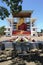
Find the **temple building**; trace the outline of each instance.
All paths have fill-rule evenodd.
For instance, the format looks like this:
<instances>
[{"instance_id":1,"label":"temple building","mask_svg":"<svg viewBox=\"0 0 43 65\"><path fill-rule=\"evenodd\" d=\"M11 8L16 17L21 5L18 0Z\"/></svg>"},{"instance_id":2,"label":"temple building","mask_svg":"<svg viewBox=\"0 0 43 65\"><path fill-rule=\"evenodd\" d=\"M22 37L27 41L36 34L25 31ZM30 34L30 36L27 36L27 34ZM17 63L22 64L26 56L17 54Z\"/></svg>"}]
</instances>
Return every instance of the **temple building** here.
<instances>
[{"instance_id":1,"label":"temple building","mask_svg":"<svg viewBox=\"0 0 43 65\"><path fill-rule=\"evenodd\" d=\"M5 30L6 36L18 36L16 35L21 36L37 36L37 28L35 27L35 23L36 19L31 17L31 16L33 12L34 11L29 10L31 11L22 11L15 15L13 12L13 18L7 18L7 19L9 23L9 27L6 27L6 32Z\"/></svg>"}]
</instances>

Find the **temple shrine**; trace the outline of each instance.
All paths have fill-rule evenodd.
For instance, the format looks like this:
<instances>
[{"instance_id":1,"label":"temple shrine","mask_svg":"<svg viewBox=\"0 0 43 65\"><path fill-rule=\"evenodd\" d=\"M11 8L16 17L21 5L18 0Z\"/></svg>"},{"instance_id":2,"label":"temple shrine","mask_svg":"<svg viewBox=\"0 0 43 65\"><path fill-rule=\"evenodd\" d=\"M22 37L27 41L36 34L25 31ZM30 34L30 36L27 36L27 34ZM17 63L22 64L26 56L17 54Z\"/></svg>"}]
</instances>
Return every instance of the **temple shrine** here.
<instances>
[{"instance_id":1,"label":"temple shrine","mask_svg":"<svg viewBox=\"0 0 43 65\"><path fill-rule=\"evenodd\" d=\"M6 27L6 32L5 30L6 36L27 36L29 37L32 36L37 36L37 28L35 27L35 23L36 19L31 17L33 16L32 15L33 11L29 10L30 11L22 11L17 14L14 14L13 12L13 17L11 18L7 18L7 19L9 23L9 27Z\"/></svg>"}]
</instances>

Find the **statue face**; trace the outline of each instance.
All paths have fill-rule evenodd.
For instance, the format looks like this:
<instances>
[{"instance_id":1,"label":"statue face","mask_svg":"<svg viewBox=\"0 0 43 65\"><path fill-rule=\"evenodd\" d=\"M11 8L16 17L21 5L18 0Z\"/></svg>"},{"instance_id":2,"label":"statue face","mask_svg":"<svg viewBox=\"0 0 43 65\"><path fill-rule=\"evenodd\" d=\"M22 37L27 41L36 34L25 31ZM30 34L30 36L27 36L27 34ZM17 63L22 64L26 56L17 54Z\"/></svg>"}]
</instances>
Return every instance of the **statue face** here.
<instances>
[{"instance_id":1,"label":"statue face","mask_svg":"<svg viewBox=\"0 0 43 65\"><path fill-rule=\"evenodd\" d=\"M19 25L23 23L24 23L24 18L20 18L19 23Z\"/></svg>"}]
</instances>

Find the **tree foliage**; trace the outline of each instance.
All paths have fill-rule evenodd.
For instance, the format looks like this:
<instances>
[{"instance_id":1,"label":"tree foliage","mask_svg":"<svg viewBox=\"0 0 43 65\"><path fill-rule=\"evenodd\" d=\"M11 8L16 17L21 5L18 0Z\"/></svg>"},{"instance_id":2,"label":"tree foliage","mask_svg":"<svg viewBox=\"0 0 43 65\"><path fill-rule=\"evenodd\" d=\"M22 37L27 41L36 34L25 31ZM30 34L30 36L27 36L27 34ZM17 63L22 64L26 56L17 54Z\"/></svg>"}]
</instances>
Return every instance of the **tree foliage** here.
<instances>
[{"instance_id":1,"label":"tree foliage","mask_svg":"<svg viewBox=\"0 0 43 65\"><path fill-rule=\"evenodd\" d=\"M41 33L43 33L43 29L41 29Z\"/></svg>"},{"instance_id":2,"label":"tree foliage","mask_svg":"<svg viewBox=\"0 0 43 65\"><path fill-rule=\"evenodd\" d=\"M0 36L4 35L5 27L3 26L1 27L0 28Z\"/></svg>"},{"instance_id":3,"label":"tree foliage","mask_svg":"<svg viewBox=\"0 0 43 65\"><path fill-rule=\"evenodd\" d=\"M12 14L15 13L15 14L21 11L22 9L22 0L2 0L2 4L3 3L5 2L6 4L10 9L10 11L8 11L8 9L4 7L0 6L0 18L3 19L6 17L8 17L11 12Z\"/></svg>"},{"instance_id":4,"label":"tree foliage","mask_svg":"<svg viewBox=\"0 0 43 65\"><path fill-rule=\"evenodd\" d=\"M0 6L0 19L2 19L2 20L6 17L8 17L10 13L8 11L6 8Z\"/></svg>"}]
</instances>

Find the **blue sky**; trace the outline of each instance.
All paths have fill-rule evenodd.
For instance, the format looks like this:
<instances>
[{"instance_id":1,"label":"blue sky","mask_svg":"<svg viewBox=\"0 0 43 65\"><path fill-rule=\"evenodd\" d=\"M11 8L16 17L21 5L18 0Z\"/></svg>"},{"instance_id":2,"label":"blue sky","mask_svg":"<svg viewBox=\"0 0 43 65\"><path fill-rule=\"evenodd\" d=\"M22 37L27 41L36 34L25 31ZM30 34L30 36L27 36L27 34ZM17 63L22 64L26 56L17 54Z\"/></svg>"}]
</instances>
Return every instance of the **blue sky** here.
<instances>
[{"instance_id":1,"label":"blue sky","mask_svg":"<svg viewBox=\"0 0 43 65\"><path fill-rule=\"evenodd\" d=\"M43 0L23 0L22 7L23 10L33 10L32 18L36 18L37 19L35 23L37 24L35 24L36 26L38 31L41 31L39 30L43 29ZM2 25L8 26L9 25L6 19L5 20L1 21L3 20L0 20L0 26L4 26ZM4 4L6 8L7 7L4 3L3 5L0 1L0 5L4 6Z\"/></svg>"}]
</instances>

